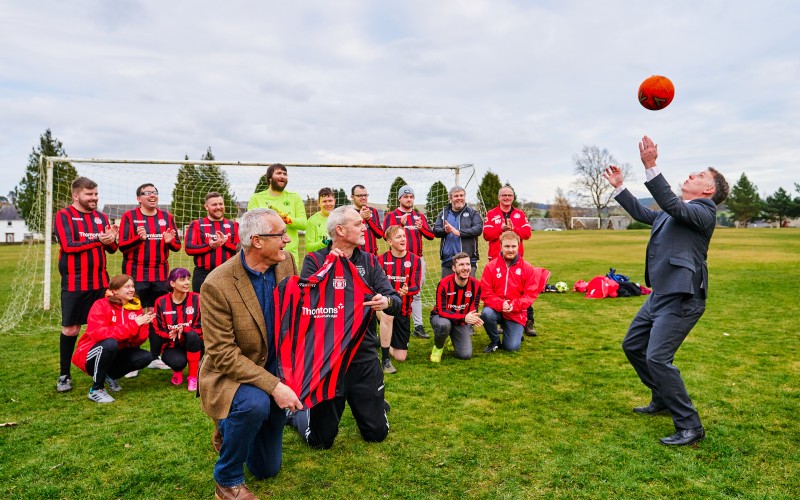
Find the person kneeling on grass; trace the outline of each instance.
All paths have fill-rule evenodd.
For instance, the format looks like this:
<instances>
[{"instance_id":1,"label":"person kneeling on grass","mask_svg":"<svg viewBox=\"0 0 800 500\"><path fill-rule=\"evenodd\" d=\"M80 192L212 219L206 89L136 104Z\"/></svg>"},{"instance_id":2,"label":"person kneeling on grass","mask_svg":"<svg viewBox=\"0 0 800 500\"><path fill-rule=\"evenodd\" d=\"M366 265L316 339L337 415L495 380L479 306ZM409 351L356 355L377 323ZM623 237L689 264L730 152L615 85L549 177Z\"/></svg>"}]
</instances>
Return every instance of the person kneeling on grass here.
<instances>
[{"instance_id":1,"label":"person kneeling on grass","mask_svg":"<svg viewBox=\"0 0 800 500\"><path fill-rule=\"evenodd\" d=\"M150 353L140 347L148 338L149 326L155 315L151 312L144 313L139 301L135 296L134 280L129 276L121 273L110 280L106 296L96 301L91 308L87 320L87 329L80 339L72 359L73 364L92 377L93 383L88 396L90 400L99 403L110 403L116 400L105 391L106 382L110 391L119 392L121 388L115 379L129 372L141 369L148 365L152 359Z\"/></svg>"},{"instance_id":2,"label":"person kneeling on grass","mask_svg":"<svg viewBox=\"0 0 800 500\"><path fill-rule=\"evenodd\" d=\"M500 235L500 255L488 263L482 274L481 290L485 307L480 315L491 343L484 349L485 353L495 352L500 346L500 338L497 325L502 324L503 332L502 348L508 351L519 351L527 316L526 310L536 299L545 286L550 274L546 269L533 267L519 256L520 236L509 230Z\"/></svg>"},{"instance_id":3,"label":"person kneeling on grass","mask_svg":"<svg viewBox=\"0 0 800 500\"><path fill-rule=\"evenodd\" d=\"M421 280L421 261L418 256L407 250L407 239L405 231L402 226L395 225L388 228L385 233L385 237L391 249L377 258L391 284L400 297L402 302L401 311L394 316L380 312L380 335L382 367L384 373L396 373L397 369L392 365L390 355L398 361L406 361L411 331L410 327L413 297L419 293Z\"/></svg>"},{"instance_id":4,"label":"person kneeling on grass","mask_svg":"<svg viewBox=\"0 0 800 500\"><path fill-rule=\"evenodd\" d=\"M156 316L154 325L156 334L166 340L160 357L173 371L171 383L176 386L182 385L184 379L183 370L188 365L188 391L197 390L197 379L199 362L204 348L200 317L200 293L190 292L191 286L190 272L183 268L175 268L170 272L167 282L171 292L156 299L154 311Z\"/></svg>"},{"instance_id":5,"label":"person kneeling on grass","mask_svg":"<svg viewBox=\"0 0 800 500\"><path fill-rule=\"evenodd\" d=\"M446 341L450 336L455 352L455 357L459 359L470 359L472 355L472 338L474 326L482 326L484 323L478 312L481 294L480 282L470 276L471 270L471 256L463 251L453 255L452 262L453 274L446 276L439 282L436 295L436 303L430 314L430 323L434 332L434 345L429 359L436 363L440 362Z\"/></svg>"}]
</instances>

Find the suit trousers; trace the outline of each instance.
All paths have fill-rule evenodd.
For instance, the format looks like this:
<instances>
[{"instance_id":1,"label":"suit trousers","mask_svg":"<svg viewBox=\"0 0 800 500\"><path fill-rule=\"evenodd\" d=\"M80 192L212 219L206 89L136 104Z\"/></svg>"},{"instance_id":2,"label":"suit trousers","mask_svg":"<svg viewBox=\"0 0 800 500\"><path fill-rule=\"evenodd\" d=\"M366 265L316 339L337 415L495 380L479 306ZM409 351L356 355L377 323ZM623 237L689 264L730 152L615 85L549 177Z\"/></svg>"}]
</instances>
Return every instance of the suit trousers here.
<instances>
[{"instance_id":1,"label":"suit trousers","mask_svg":"<svg viewBox=\"0 0 800 500\"><path fill-rule=\"evenodd\" d=\"M641 380L652 392L652 401L655 405L667 408L671 413L676 429L689 429L701 426L699 415L693 406L678 368L673 363L675 355L682 343L704 312L705 308L705 299L686 294L661 295L654 293L649 295L630 325L622 345L625 354Z\"/></svg>"}]
</instances>

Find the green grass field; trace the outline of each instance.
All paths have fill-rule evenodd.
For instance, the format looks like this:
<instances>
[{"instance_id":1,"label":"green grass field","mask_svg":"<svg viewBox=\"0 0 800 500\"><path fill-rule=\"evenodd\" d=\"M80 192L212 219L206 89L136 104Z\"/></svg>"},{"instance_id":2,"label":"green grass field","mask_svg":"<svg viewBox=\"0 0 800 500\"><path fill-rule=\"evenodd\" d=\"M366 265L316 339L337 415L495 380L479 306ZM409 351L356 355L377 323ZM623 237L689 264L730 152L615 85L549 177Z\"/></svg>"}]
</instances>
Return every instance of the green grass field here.
<instances>
[{"instance_id":1,"label":"green grass field","mask_svg":"<svg viewBox=\"0 0 800 500\"><path fill-rule=\"evenodd\" d=\"M481 329L474 338L475 358L459 362L447 351L440 366L427 361L432 341L412 339L409 362L396 364L400 372L386 377L391 432L383 444L362 442L350 413L346 410L335 446L329 451L309 450L289 428L284 437L284 465L277 479L248 482L255 494L277 498L666 498L795 498L800 490L800 370L797 285L800 281L800 229L719 229L710 250L710 296L705 314L675 358L709 435L697 448L665 448L657 439L673 432L671 418L634 416L630 407L648 403L649 396L619 348L627 325L645 298L590 300L579 294L543 294L535 305L539 337L526 339L519 353L481 354L488 340ZM124 388L115 404L97 405L86 400L90 378L73 368L75 390L61 395L54 390L58 369L58 319L44 319L51 331L13 331L0 334L0 421L18 424L0 428L0 495L4 498L213 498L211 423L192 394L169 386L169 371L144 370L138 379L120 381ZM526 259L553 272L552 281L572 282L607 272L610 266L638 281L643 279L644 251L649 231L536 233L526 246ZM0 308L15 307L9 284L20 247L0 247Z\"/></svg>"}]
</instances>

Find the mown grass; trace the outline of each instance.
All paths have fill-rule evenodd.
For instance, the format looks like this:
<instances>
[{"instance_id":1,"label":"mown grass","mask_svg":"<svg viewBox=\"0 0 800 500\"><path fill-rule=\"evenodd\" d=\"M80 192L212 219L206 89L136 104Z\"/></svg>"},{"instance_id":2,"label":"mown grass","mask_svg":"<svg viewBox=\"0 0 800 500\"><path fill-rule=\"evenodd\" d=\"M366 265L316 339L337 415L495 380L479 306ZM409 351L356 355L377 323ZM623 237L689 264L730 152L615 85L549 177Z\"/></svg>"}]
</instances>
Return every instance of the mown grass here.
<instances>
[{"instance_id":1,"label":"mown grass","mask_svg":"<svg viewBox=\"0 0 800 500\"><path fill-rule=\"evenodd\" d=\"M543 294L536 304L538 337L526 339L519 353L481 354L487 340L482 330L474 338L475 358L459 362L447 351L440 366L429 363L430 341L412 340L409 362L398 364L399 373L386 378L392 432L383 444L362 442L350 413L346 411L335 446L329 451L310 450L290 431L284 437L284 466L277 479L249 482L256 494L278 498L497 498L561 497L576 498L794 498L800 489L800 425L796 416L800 401L796 284L800 281L800 230L717 230L709 256L711 289L706 313L675 358L709 434L697 448L666 449L656 440L673 432L670 417L640 417L629 409L649 399L619 347L626 328L644 298L589 300L578 294ZM17 426L0 428L0 492L6 498L207 498L212 495L214 454L209 443L212 425L191 393L168 386L169 372L144 370L138 379L121 381L124 389L116 403L102 406L86 401L89 378L74 370L75 391L56 394L58 319L41 320L52 325L49 332L12 331L0 335L0 422L17 422ZM526 247L527 259L554 272L550 282L588 279L611 268L640 281L648 231L536 233ZM14 247L0 249L1 307L14 307L7 282L16 260Z\"/></svg>"}]
</instances>

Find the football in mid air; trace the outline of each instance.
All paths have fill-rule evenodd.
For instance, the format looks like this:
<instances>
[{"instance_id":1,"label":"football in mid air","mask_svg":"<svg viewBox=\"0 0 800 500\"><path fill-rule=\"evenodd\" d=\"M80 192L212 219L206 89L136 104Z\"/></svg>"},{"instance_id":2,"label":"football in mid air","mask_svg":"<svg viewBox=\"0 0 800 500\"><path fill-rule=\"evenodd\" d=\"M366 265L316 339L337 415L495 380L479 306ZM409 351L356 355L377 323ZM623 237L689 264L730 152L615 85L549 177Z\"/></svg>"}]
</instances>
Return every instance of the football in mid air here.
<instances>
[{"instance_id":1,"label":"football in mid air","mask_svg":"<svg viewBox=\"0 0 800 500\"><path fill-rule=\"evenodd\" d=\"M675 92L673 84L667 77L657 75L653 75L642 82L638 91L638 96L640 104L648 110L660 110L666 107L672 102Z\"/></svg>"}]
</instances>

